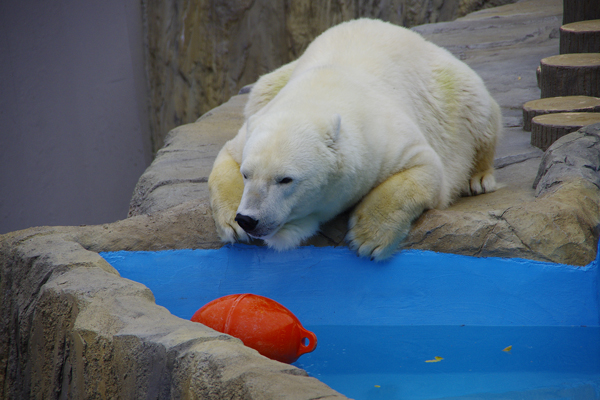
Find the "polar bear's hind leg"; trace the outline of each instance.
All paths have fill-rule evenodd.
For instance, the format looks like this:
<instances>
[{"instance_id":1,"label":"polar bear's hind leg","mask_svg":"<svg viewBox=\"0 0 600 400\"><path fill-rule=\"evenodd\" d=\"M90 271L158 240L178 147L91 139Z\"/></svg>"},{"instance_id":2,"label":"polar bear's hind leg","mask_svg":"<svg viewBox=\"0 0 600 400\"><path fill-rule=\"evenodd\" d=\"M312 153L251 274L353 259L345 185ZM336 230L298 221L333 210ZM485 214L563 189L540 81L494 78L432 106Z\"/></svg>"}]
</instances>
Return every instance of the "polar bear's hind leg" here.
<instances>
[{"instance_id":1,"label":"polar bear's hind leg","mask_svg":"<svg viewBox=\"0 0 600 400\"><path fill-rule=\"evenodd\" d=\"M473 174L469 180L467 193L471 195L476 195L493 192L498 188L494 175L494 160L496 143L501 130L501 121L499 108L495 102L492 105L492 110L488 124L480 139L474 163Z\"/></svg>"}]
</instances>

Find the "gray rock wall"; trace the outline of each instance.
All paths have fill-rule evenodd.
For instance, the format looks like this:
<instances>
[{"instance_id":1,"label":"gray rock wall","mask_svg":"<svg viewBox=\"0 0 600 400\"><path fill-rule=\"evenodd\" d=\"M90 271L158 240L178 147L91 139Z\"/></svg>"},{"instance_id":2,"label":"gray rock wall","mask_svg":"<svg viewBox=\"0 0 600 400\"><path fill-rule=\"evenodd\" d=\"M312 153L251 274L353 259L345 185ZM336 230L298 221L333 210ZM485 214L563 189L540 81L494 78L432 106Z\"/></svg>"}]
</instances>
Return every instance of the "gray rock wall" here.
<instances>
[{"instance_id":1,"label":"gray rock wall","mask_svg":"<svg viewBox=\"0 0 600 400\"><path fill-rule=\"evenodd\" d=\"M481 8L510 3L516 0L373 0L318 2L307 0L285 0L281 1L263 0L225 1L209 0L145 0L147 71L151 96L151 124L154 152L163 146L165 134L177 126L195 121L199 116L219 105L238 92L241 87L256 81L259 76L297 58L316 36L328 28L343 21L360 17L372 17L407 26L450 20Z\"/></svg>"}]
</instances>

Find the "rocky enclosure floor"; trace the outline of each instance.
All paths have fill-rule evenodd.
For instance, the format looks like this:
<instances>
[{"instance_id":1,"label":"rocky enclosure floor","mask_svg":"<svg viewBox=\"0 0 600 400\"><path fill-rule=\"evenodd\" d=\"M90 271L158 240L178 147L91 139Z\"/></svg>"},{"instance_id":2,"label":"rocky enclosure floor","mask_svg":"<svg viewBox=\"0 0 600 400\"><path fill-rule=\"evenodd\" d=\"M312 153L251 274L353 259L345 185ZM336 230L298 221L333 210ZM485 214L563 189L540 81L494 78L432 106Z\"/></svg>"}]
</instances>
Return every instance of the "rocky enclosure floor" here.
<instances>
[{"instance_id":1,"label":"rocky enclosure floor","mask_svg":"<svg viewBox=\"0 0 600 400\"><path fill-rule=\"evenodd\" d=\"M480 11L451 22L423 25L413 29L433 42L446 48L480 74L492 95L503 108L504 134L499 143L496 156L497 179L502 187L496 192L479 196L463 198L446 210L430 210L417 220L403 247L478 256L517 257L577 265L585 265L595 259L597 250L600 197L598 183L572 171L566 175L552 174L553 181L533 187L544 152L530 145L530 133L522 130L522 104L540 97L535 71L541 59L559 53L559 29L562 19L562 0L533 0ZM225 142L234 136L243 122L242 111L247 95L241 94L206 114L195 123L182 126L172 131L153 163L140 179L131 203L130 216L150 214L154 215L177 206L206 208L208 203L207 179L217 153ZM323 226L320 234L307 241L308 245L344 245L347 217L343 215ZM593 165L587 170L599 170L597 133L586 133L596 138L595 153L589 150L590 137L579 146L571 143L568 165ZM197 245L210 247L220 246L209 214L192 216L204 232L205 242ZM168 229L156 235L171 235Z\"/></svg>"}]
</instances>

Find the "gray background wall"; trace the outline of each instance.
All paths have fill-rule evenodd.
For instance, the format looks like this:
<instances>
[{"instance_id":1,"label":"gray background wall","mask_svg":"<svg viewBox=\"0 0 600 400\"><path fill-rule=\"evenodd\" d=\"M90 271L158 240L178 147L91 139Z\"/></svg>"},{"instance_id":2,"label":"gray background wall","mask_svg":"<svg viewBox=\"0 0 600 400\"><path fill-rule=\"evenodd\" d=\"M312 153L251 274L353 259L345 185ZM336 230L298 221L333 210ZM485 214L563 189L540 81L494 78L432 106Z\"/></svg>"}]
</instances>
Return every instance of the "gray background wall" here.
<instances>
[{"instance_id":1,"label":"gray background wall","mask_svg":"<svg viewBox=\"0 0 600 400\"><path fill-rule=\"evenodd\" d=\"M141 0L1 0L0 5L0 234L32 226L96 224L115 221L126 217L130 198L137 180L151 160L147 94L143 50Z\"/></svg>"}]
</instances>

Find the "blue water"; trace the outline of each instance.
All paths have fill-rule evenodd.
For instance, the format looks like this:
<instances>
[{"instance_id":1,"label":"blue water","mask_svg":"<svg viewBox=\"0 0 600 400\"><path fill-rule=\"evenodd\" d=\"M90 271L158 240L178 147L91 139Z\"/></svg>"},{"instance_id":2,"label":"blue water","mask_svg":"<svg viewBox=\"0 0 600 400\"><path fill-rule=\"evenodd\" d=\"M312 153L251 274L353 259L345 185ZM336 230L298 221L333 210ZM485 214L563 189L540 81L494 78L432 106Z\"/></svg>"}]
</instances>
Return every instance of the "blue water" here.
<instances>
[{"instance_id":1,"label":"blue water","mask_svg":"<svg viewBox=\"0 0 600 400\"><path fill-rule=\"evenodd\" d=\"M219 297L237 293L253 293L272 298L290 309L308 329L316 333L319 345L314 352L302 356L295 364L347 396L358 399L600 399L600 326L598 261L582 267L515 259L477 258L420 251L403 251L387 262L375 263L357 257L346 248L323 248L305 247L282 253L256 246L234 245L215 250L186 250L151 252L119 252L102 254L124 277L143 283L153 291L157 304L164 306L176 315L188 320L198 308ZM444 358L438 362L424 362L437 357ZM501 351L511 345L511 351Z\"/></svg>"},{"instance_id":2,"label":"blue water","mask_svg":"<svg viewBox=\"0 0 600 400\"><path fill-rule=\"evenodd\" d=\"M318 337L318 348L312 353L304 355L294 364L325 383L354 399L437 399L479 395L471 398L495 399L600 399L600 327L498 327L476 326L308 326ZM440 362L425 362L441 356ZM511 345L511 351L502 351Z\"/></svg>"}]
</instances>

